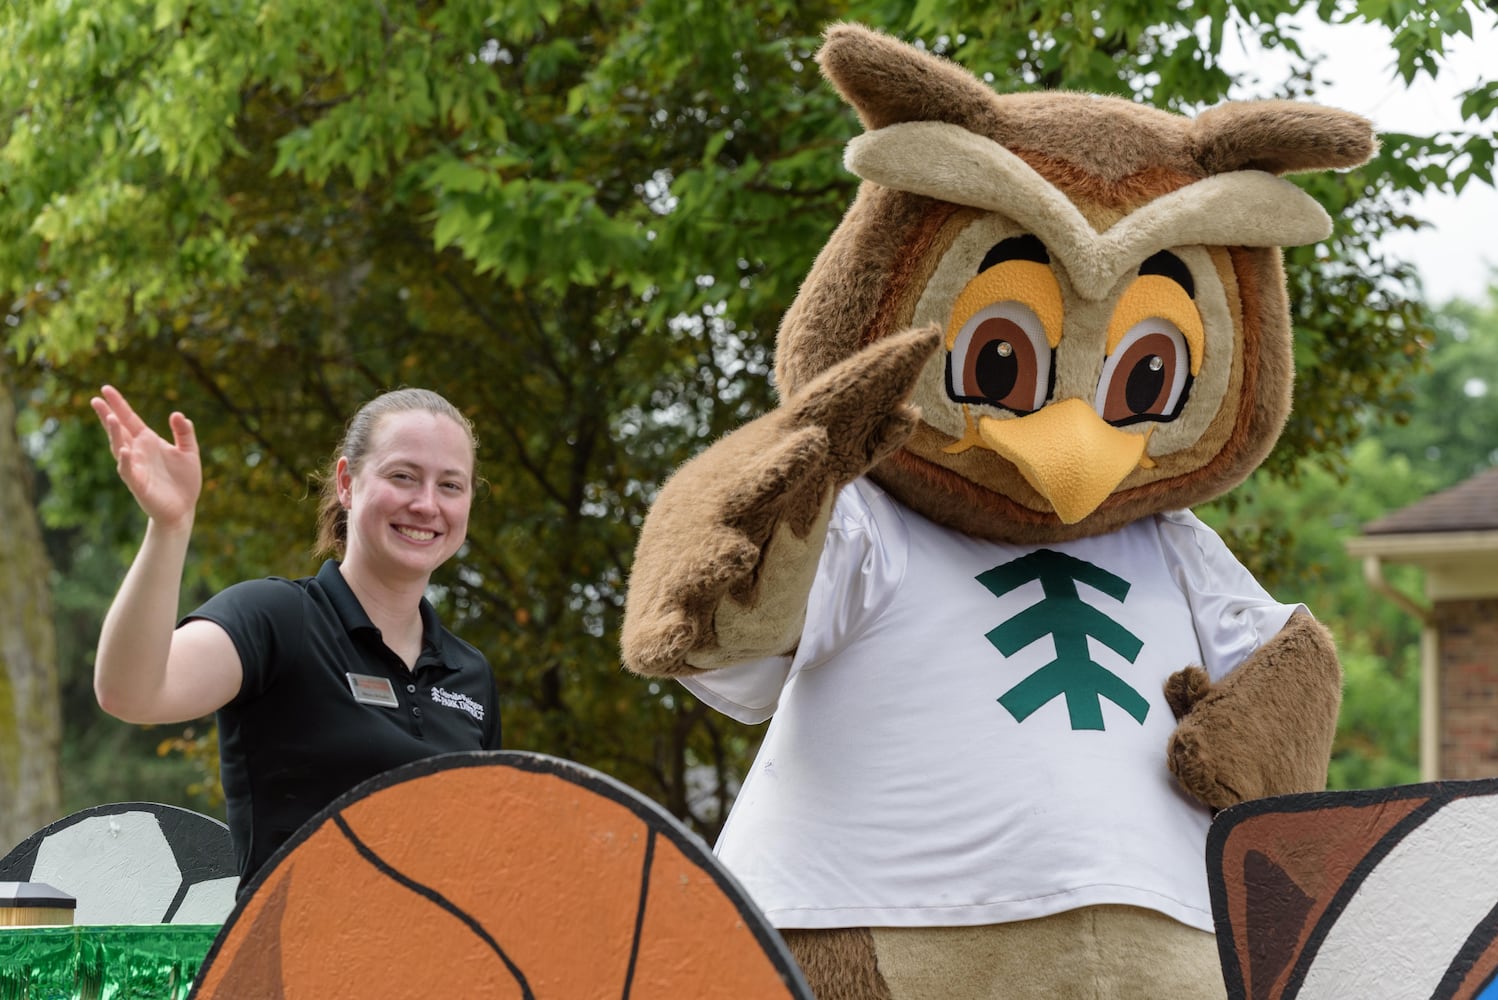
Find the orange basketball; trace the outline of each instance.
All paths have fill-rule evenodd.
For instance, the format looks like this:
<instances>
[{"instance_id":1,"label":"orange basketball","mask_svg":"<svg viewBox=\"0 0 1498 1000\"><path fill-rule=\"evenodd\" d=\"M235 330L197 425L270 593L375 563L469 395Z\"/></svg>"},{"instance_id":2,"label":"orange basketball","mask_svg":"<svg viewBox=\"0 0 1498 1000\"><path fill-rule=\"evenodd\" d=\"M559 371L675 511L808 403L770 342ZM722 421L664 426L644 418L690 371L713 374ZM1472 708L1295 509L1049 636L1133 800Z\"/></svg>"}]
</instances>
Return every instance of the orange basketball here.
<instances>
[{"instance_id":1,"label":"orange basketball","mask_svg":"<svg viewBox=\"0 0 1498 1000\"><path fill-rule=\"evenodd\" d=\"M779 937L697 839L656 806L617 781L573 763L541 755L497 752L452 754L408 765L359 786L311 821L273 858L231 915L201 970L192 995L201 998L384 998L466 996L491 998L812 997Z\"/></svg>"}]
</instances>

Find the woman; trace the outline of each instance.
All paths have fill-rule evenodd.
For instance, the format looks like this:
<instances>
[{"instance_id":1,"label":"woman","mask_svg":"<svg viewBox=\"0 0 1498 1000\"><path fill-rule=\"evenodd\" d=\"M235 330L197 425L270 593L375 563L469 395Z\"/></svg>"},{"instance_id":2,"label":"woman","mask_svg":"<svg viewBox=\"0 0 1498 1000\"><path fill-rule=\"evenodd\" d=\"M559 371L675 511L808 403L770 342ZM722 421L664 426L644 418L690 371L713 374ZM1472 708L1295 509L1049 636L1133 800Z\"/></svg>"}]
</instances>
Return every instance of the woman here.
<instances>
[{"instance_id":1,"label":"woman","mask_svg":"<svg viewBox=\"0 0 1498 1000\"><path fill-rule=\"evenodd\" d=\"M203 476L192 423L180 412L170 414L171 444L149 428L116 389L105 385L91 403L107 432L120 475L148 517L144 541L104 620L95 667L95 695L105 712L132 723L177 723L217 712L227 817L243 887L298 827L355 784L400 764L445 752L499 747L498 689L484 656L443 628L423 595L431 576L464 542L475 485L475 443L470 423L446 399L428 390L402 388L363 405L351 421L323 484L317 549L330 557L315 576L294 581L275 577L238 583L217 594L174 627L185 559Z\"/></svg>"}]
</instances>

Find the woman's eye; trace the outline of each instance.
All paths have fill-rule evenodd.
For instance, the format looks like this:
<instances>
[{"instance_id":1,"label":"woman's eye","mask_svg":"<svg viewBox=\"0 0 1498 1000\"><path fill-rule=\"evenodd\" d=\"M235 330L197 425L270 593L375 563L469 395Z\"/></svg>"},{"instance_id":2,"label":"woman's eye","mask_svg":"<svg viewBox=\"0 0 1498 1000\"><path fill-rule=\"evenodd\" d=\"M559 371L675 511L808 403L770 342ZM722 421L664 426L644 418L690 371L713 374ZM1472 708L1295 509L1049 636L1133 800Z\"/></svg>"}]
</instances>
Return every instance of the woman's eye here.
<instances>
[{"instance_id":1,"label":"woman's eye","mask_svg":"<svg viewBox=\"0 0 1498 1000\"><path fill-rule=\"evenodd\" d=\"M1166 320L1154 318L1137 323L1123 338L1105 363L1096 394L1096 409L1106 422L1117 426L1148 420L1169 421L1178 416L1186 401L1191 380L1189 351L1184 337L1175 325Z\"/></svg>"},{"instance_id":2,"label":"woman's eye","mask_svg":"<svg viewBox=\"0 0 1498 1000\"><path fill-rule=\"evenodd\" d=\"M1052 353L1041 323L1032 310L1018 302L1004 302L988 306L974 314L961 329L947 359L948 394L954 401L998 406L1019 414L1029 413L1043 406L1051 391Z\"/></svg>"}]
</instances>

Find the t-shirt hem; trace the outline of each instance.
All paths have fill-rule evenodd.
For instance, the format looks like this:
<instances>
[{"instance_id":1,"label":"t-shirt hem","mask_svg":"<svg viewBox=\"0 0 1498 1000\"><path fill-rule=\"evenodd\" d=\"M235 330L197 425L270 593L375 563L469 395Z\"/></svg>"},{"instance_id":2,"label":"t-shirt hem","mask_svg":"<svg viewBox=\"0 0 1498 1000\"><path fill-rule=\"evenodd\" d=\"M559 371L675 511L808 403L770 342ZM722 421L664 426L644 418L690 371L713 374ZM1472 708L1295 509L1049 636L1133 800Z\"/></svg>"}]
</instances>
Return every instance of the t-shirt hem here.
<instances>
[{"instance_id":1,"label":"t-shirt hem","mask_svg":"<svg viewBox=\"0 0 1498 1000\"><path fill-rule=\"evenodd\" d=\"M1148 890L1122 890L1118 886L1060 893L1030 899L947 905L882 907L872 906L766 908L763 912L776 929L827 929L851 927L914 927L969 926L1022 921L1091 906L1123 905L1152 910L1198 930L1214 932L1214 923L1210 911Z\"/></svg>"}]
</instances>

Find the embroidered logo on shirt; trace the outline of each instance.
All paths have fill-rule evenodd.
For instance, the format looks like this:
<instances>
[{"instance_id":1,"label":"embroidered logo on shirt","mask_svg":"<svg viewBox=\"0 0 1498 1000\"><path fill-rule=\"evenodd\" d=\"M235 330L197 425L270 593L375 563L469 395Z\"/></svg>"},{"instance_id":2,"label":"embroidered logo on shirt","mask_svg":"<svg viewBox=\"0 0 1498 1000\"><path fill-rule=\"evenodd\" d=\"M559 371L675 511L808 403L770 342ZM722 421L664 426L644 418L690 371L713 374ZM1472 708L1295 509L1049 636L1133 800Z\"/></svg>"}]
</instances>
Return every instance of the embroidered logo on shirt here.
<instances>
[{"instance_id":1,"label":"embroidered logo on shirt","mask_svg":"<svg viewBox=\"0 0 1498 1000\"><path fill-rule=\"evenodd\" d=\"M1131 584L1093 564L1053 550L1041 549L986 571L975 578L998 598L1032 581L1039 581L1045 598L988 632L985 637L1007 658L1047 635L1053 638L1057 658L1026 677L997 700L1021 724L1038 709L1058 696L1065 698L1072 730L1104 730L1101 699L1112 701L1142 725L1150 708L1147 700L1122 679L1092 659L1087 641L1092 637L1133 664L1142 648L1142 641L1109 616L1081 599L1076 584L1083 583L1122 603Z\"/></svg>"},{"instance_id":2,"label":"embroidered logo on shirt","mask_svg":"<svg viewBox=\"0 0 1498 1000\"><path fill-rule=\"evenodd\" d=\"M439 687L432 687L431 692L432 700L437 704L447 707L459 709L467 713L476 720L482 722L485 714L484 706L463 694L449 692Z\"/></svg>"}]
</instances>

